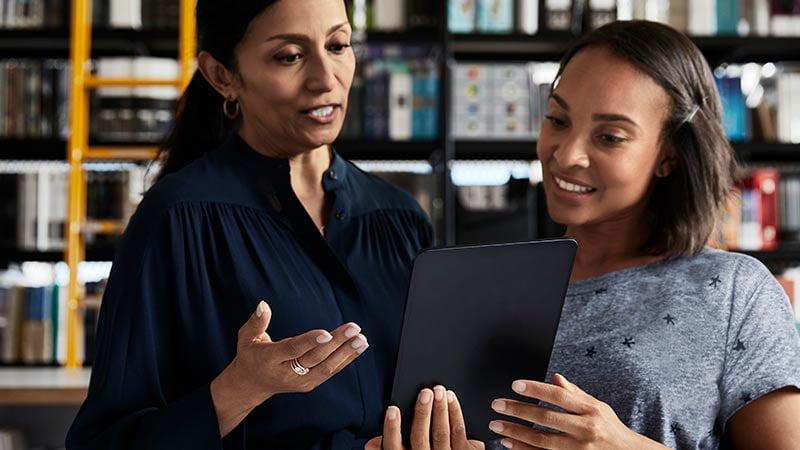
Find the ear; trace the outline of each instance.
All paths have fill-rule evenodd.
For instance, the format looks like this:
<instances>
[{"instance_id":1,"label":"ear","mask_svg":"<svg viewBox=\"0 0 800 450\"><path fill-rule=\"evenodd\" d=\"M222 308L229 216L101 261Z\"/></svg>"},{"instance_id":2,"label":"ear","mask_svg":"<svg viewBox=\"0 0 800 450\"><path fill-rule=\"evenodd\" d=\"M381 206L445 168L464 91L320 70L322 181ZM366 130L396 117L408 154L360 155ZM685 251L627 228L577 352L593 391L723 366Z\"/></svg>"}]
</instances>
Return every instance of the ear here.
<instances>
[{"instance_id":1,"label":"ear","mask_svg":"<svg viewBox=\"0 0 800 450\"><path fill-rule=\"evenodd\" d=\"M670 175L677 166L678 164L677 153L671 145L667 145L662 147L660 159L655 168L655 176L659 178L664 178Z\"/></svg>"},{"instance_id":2,"label":"ear","mask_svg":"<svg viewBox=\"0 0 800 450\"><path fill-rule=\"evenodd\" d=\"M209 53L205 51L201 51L198 56L198 68L204 77L209 83L224 99L235 100L235 92L234 85L235 75Z\"/></svg>"}]
</instances>

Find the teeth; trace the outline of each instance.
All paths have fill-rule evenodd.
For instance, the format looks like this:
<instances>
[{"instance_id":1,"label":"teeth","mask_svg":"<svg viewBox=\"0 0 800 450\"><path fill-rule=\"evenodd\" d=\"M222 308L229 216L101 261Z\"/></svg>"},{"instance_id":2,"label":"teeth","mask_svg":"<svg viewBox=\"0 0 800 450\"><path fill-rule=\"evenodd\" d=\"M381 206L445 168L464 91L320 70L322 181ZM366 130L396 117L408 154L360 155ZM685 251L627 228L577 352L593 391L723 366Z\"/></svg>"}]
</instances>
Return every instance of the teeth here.
<instances>
[{"instance_id":1,"label":"teeth","mask_svg":"<svg viewBox=\"0 0 800 450\"><path fill-rule=\"evenodd\" d=\"M324 117L330 115L333 111L333 106L326 106L324 107L318 108L310 112L311 115L317 117Z\"/></svg>"},{"instance_id":2,"label":"teeth","mask_svg":"<svg viewBox=\"0 0 800 450\"><path fill-rule=\"evenodd\" d=\"M564 190L572 192L583 193L594 191L594 189L589 187L581 186L567 182L559 178L553 177L559 187Z\"/></svg>"}]
</instances>

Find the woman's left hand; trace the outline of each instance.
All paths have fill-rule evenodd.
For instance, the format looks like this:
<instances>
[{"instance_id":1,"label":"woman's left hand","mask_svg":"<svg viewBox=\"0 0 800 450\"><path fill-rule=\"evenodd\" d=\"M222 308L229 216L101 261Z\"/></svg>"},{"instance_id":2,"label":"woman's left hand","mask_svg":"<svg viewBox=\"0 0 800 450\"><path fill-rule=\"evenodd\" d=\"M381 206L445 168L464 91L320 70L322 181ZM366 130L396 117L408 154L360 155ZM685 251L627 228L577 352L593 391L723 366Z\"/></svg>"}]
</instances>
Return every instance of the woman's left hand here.
<instances>
[{"instance_id":1,"label":"woman's left hand","mask_svg":"<svg viewBox=\"0 0 800 450\"><path fill-rule=\"evenodd\" d=\"M505 437L501 442L505 447L515 449L619 449L665 449L662 445L633 431L623 424L609 405L600 401L588 394L559 374L553 376L553 384L525 380L515 381L512 385L512 389L521 395L557 406L565 411L558 411L548 407L507 399L498 399L492 402L492 407L496 412L540 425L561 432L558 433L540 430L510 422L499 420L492 421L489 426L493 431Z\"/></svg>"}]
</instances>

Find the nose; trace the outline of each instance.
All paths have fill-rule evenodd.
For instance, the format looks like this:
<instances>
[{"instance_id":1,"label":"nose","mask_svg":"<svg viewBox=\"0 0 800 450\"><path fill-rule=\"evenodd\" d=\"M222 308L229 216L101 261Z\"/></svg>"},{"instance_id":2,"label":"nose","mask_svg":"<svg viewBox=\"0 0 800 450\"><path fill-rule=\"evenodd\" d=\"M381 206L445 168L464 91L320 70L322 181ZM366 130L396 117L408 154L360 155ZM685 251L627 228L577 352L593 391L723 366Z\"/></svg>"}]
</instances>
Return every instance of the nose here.
<instances>
[{"instance_id":1,"label":"nose","mask_svg":"<svg viewBox=\"0 0 800 450\"><path fill-rule=\"evenodd\" d=\"M317 93L331 92L334 89L336 81L335 69L334 64L330 57L327 53L314 55L308 66L308 70L306 82L306 87L311 91Z\"/></svg>"},{"instance_id":2,"label":"nose","mask_svg":"<svg viewBox=\"0 0 800 450\"><path fill-rule=\"evenodd\" d=\"M590 164L589 156L586 150L587 143L580 136L570 135L561 140L558 143L553 153L553 157L560 167L565 169L570 168L588 168Z\"/></svg>"}]
</instances>

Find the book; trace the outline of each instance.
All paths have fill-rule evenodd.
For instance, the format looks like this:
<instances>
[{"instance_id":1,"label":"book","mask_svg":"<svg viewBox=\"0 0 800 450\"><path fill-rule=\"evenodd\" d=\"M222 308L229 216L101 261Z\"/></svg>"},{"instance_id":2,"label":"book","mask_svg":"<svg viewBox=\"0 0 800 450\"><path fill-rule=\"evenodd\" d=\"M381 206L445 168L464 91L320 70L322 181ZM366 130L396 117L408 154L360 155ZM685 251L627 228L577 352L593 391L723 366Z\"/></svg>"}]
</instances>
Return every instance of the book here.
<instances>
[{"instance_id":1,"label":"book","mask_svg":"<svg viewBox=\"0 0 800 450\"><path fill-rule=\"evenodd\" d=\"M517 6L516 28L519 33L533 35L537 33L539 28L539 0L517 0L516 4Z\"/></svg>"},{"instance_id":2,"label":"book","mask_svg":"<svg viewBox=\"0 0 800 450\"><path fill-rule=\"evenodd\" d=\"M474 32L476 28L477 0L448 0L448 30L452 33L469 33Z\"/></svg>"},{"instance_id":3,"label":"book","mask_svg":"<svg viewBox=\"0 0 800 450\"><path fill-rule=\"evenodd\" d=\"M477 30L484 33L512 33L514 26L514 0L477 0L476 10Z\"/></svg>"}]
</instances>

